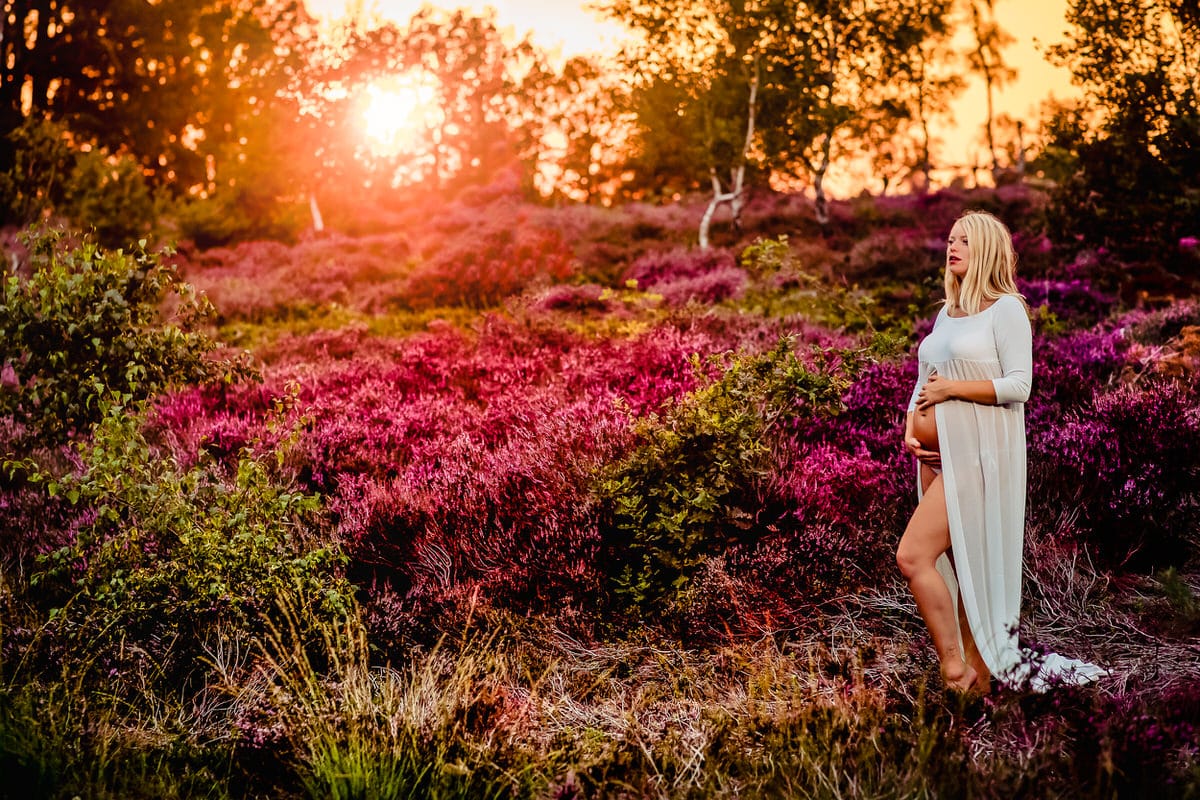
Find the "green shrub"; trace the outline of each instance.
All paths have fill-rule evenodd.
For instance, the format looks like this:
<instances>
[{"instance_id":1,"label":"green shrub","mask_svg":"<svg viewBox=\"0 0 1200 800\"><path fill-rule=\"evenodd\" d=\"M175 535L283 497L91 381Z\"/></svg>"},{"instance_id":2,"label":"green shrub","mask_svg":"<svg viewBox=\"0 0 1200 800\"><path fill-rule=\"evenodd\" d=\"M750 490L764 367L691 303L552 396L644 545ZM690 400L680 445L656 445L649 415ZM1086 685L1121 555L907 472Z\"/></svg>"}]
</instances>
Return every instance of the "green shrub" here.
<instances>
[{"instance_id":1,"label":"green shrub","mask_svg":"<svg viewBox=\"0 0 1200 800\"><path fill-rule=\"evenodd\" d=\"M275 240L293 243L304 228L310 224L307 206L294 202L281 202L252 190L242 182L235 187L223 189L212 196L204 198L183 198L174 205L173 212L182 240L191 240L198 248L205 249L254 240Z\"/></svg>"},{"instance_id":2,"label":"green shrub","mask_svg":"<svg viewBox=\"0 0 1200 800\"><path fill-rule=\"evenodd\" d=\"M325 525L318 497L294 491L272 475L265 457L255 459L245 453L231 468L202 455L199 463L185 470L145 440L139 416L113 405L82 452L80 475L46 483L50 493L65 493L84 510L74 541L42 558L43 570L33 576L37 603L48 619L45 646L66 645L61 657L81 676L133 687L182 685L197 670L209 637L244 638L263 631L285 595L311 627L349 612L350 587L341 574L344 558L320 533Z\"/></svg>"},{"instance_id":3,"label":"green shrub","mask_svg":"<svg viewBox=\"0 0 1200 800\"><path fill-rule=\"evenodd\" d=\"M105 250L87 240L75 247L64 247L62 232L29 233L33 272L27 277L8 275L0 295L0 340L5 344L0 366L9 375L0 390L0 415L10 416L23 428L26 441L53 446L85 431L99 420L106 396L137 401L186 383L248 374L244 364L219 363L209 358L217 343L196 328L211 311L209 303L192 289L160 255L147 252L142 241L133 251ZM174 304L168 316L164 303L168 300Z\"/></svg>"},{"instance_id":4,"label":"green shrub","mask_svg":"<svg viewBox=\"0 0 1200 800\"><path fill-rule=\"evenodd\" d=\"M156 198L144 179L142 165L129 155L113 157L99 148L78 155L66 188L65 204L60 208L62 214L84 230L93 232L98 241L109 248L126 246L152 231L158 216Z\"/></svg>"},{"instance_id":5,"label":"green shrub","mask_svg":"<svg viewBox=\"0 0 1200 800\"><path fill-rule=\"evenodd\" d=\"M833 365L828 353L818 350L815 369L800 361L787 338L763 355L735 355L720 378L656 415L634 422L639 447L605 474L597 489L604 505L604 537L610 553L614 591L646 610L664 610L678 598L707 558L724 550L747 532L761 503L760 492L771 465L768 435L773 428L800 414L837 413L849 381L848 364ZM694 367L701 372L705 366L696 355Z\"/></svg>"},{"instance_id":6,"label":"green shrub","mask_svg":"<svg viewBox=\"0 0 1200 800\"><path fill-rule=\"evenodd\" d=\"M101 243L113 247L125 245L152 230L158 215L155 197L145 180L140 162L128 155L117 156L100 147L82 151L73 149L71 133L62 124L31 118L7 135L15 150L15 160L11 168L0 174L0 217L28 225L51 215L70 219L77 227L92 231Z\"/></svg>"},{"instance_id":7,"label":"green shrub","mask_svg":"<svg viewBox=\"0 0 1200 800\"><path fill-rule=\"evenodd\" d=\"M31 224L64 202L68 183L77 158L68 141L66 128L58 124L29 117L21 126L10 131L6 137L14 149L15 161L9 170L0 173L0 217L21 224Z\"/></svg>"}]
</instances>

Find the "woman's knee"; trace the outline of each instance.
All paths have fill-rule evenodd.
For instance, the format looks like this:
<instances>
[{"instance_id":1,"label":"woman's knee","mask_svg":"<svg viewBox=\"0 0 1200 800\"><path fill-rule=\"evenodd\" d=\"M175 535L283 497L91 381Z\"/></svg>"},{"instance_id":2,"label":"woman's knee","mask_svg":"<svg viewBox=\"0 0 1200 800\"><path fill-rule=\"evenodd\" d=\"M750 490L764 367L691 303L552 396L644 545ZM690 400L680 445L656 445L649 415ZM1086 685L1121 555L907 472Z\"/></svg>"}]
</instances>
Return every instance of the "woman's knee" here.
<instances>
[{"instance_id":1,"label":"woman's knee","mask_svg":"<svg viewBox=\"0 0 1200 800\"><path fill-rule=\"evenodd\" d=\"M906 540L902 539L896 551L896 563L899 570L906 579L910 579L925 570L934 568L936 556L932 557L919 548L909 545Z\"/></svg>"}]
</instances>

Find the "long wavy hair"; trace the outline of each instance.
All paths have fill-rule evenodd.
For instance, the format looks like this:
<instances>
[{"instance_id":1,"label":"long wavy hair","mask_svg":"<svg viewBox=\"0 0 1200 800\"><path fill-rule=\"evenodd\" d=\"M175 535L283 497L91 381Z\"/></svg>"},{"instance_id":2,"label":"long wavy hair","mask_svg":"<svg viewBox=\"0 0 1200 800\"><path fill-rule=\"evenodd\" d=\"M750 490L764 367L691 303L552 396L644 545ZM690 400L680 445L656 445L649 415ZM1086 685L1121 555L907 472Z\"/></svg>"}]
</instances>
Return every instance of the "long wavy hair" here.
<instances>
[{"instance_id":1,"label":"long wavy hair","mask_svg":"<svg viewBox=\"0 0 1200 800\"><path fill-rule=\"evenodd\" d=\"M956 221L967 238L970 254L966 273L961 279L951 272L947 255L944 283L946 302L950 311L960 311L969 315L977 314L985 304L1006 295L1015 295L1025 303L1015 284L1017 255L1013 246L1011 233L1007 226L992 214L984 211L969 210L960 215Z\"/></svg>"}]
</instances>

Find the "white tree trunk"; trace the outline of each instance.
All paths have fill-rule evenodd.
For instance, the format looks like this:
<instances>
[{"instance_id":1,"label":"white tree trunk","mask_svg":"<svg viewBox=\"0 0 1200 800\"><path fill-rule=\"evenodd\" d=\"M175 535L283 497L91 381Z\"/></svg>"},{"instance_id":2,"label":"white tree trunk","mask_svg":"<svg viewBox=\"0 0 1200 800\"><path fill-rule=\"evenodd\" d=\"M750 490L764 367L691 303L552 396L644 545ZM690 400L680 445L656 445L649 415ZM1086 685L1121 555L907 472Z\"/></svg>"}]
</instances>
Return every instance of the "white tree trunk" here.
<instances>
[{"instance_id":1,"label":"white tree trunk","mask_svg":"<svg viewBox=\"0 0 1200 800\"><path fill-rule=\"evenodd\" d=\"M313 228L316 233L322 233L324 229L323 219L316 198L315 193L310 192L310 211L313 224Z\"/></svg>"},{"instance_id":2,"label":"white tree trunk","mask_svg":"<svg viewBox=\"0 0 1200 800\"><path fill-rule=\"evenodd\" d=\"M827 227L830 221L827 200L823 187L823 180L830 164L832 133L825 133L821 148L821 163L813 170L815 199L815 214L818 224L823 228Z\"/></svg>"},{"instance_id":3,"label":"white tree trunk","mask_svg":"<svg viewBox=\"0 0 1200 800\"><path fill-rule=\"evenodd\" d=\"M724 192L715 166L710 166L710 177L712 182L713 196L701 219L698 235L700 249L710 248L709 233L713 217L717 208L727 202L731 204L731 209L735 225L739 227L741 223L740 216L744 204L743 197L746 164L753 142L755 127L757 88L759 84L757 61L754 74L751 80L748 107L747 130L740 162L737 166L731 169L730 191Z\"/></svg>"}]
</instances>

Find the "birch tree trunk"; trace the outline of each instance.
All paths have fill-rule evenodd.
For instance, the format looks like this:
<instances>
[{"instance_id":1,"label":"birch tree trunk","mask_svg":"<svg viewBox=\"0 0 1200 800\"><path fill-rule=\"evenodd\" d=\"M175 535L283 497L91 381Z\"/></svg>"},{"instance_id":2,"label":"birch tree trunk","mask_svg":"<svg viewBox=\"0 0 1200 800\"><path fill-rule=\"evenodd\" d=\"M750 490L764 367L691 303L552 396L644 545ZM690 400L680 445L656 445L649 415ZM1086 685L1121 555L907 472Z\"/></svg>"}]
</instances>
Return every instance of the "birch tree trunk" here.
<instances>
[{"instance_id":1,"label":"birch tree trunk","mask_svg":"<svg viewBox=\"0 0 1200 800\"><path fill-rule=\"evenodd\" d=\"M741 211L744 205L743 198L746 164L753 142L755 125L757 94L759 82L757 60L749 91L746 135L738 165L731 169L730 182L730 191L724 192L715 166L710 166L710 177L712 182L713 196L701 219L698 235L700 249L708 249L710 245L709 234L713 217L717 208L724 203L730 203L735 227L741 228Z\"/></svg>"},{"instance_id":2,"label":"birch tree trunk","mask_svg":"<svg viewBox=\"0 0 1200 800\"><path fill-rule=\"evenodd\" d=\"M828 226L830 220L827 200L823 187L823 180L830 164L832 134L827 131L824 136L820 150L821 154L821 161L813 171L813 181L815 196L815 213L818 224L824 229Z\"/></svg>"},{"instance_id":3,"label":"birch tree trunk","mask_svg":"<svg viewBox=\"0 0 1200 800\"><path fill-rule=\"evenodd\" d=\"M310 192L309 196L310 202L310 211L314 230L317 234L324 232L324 227L323 218L319 208L315 193Z\"/></svg>"}]
</instances>

